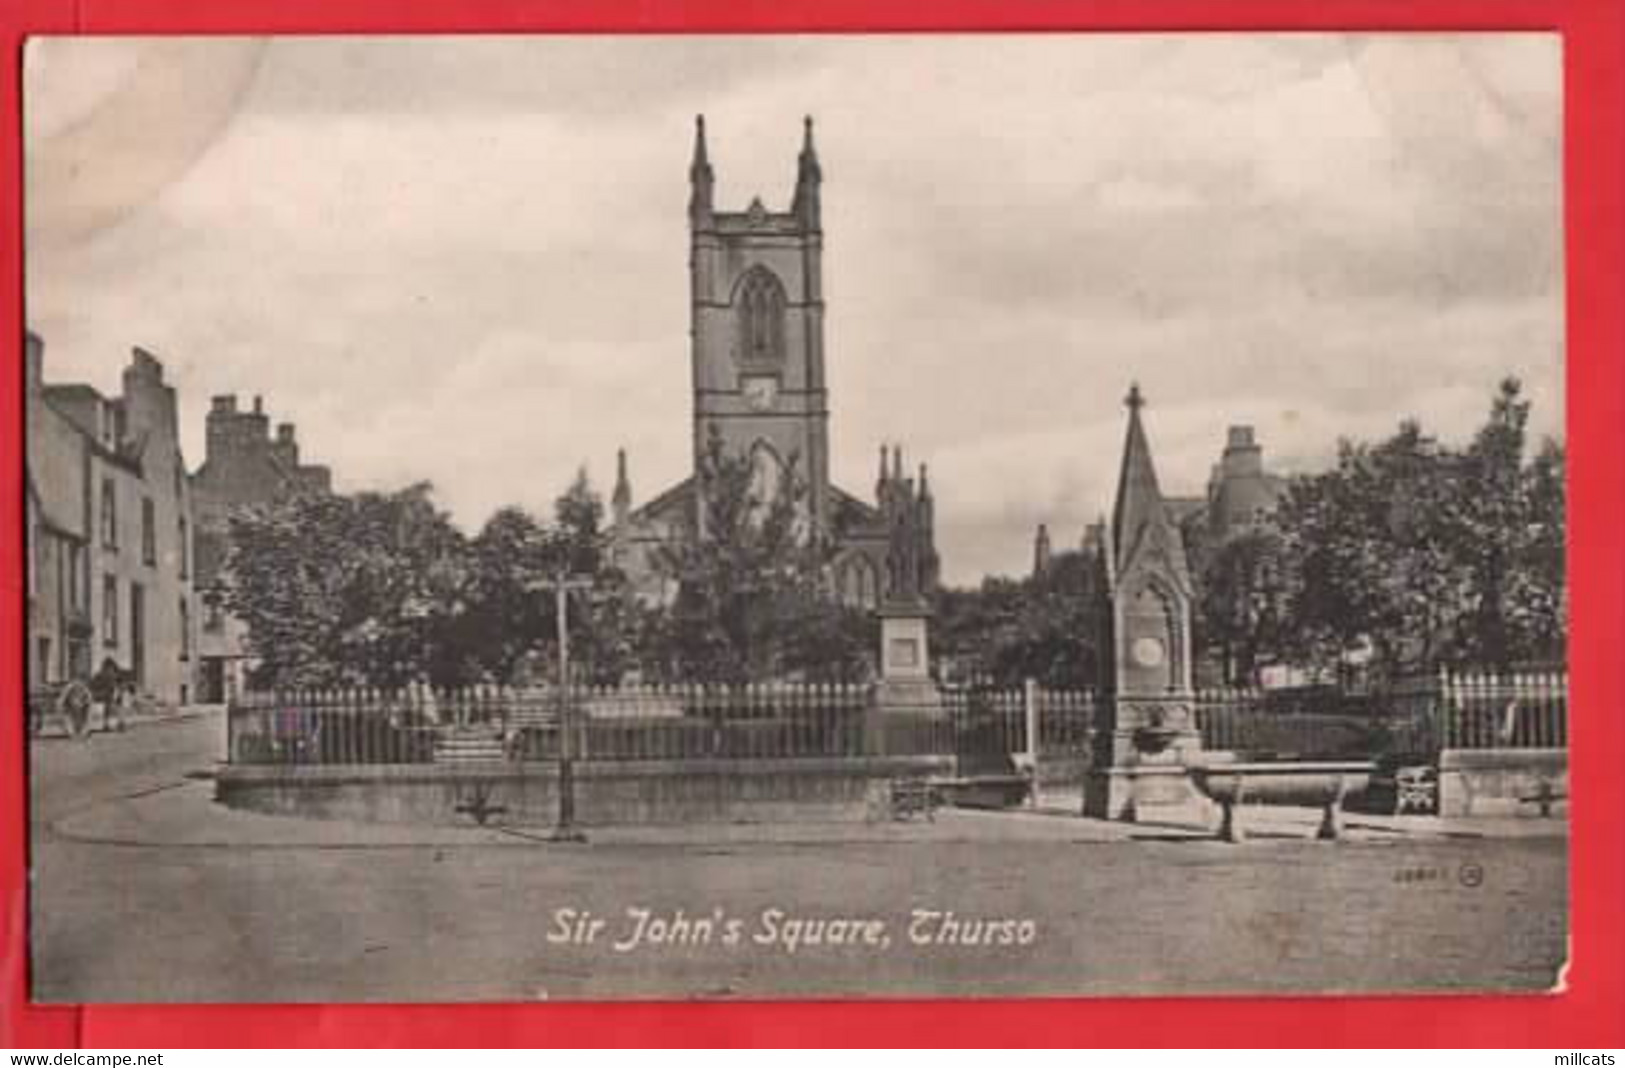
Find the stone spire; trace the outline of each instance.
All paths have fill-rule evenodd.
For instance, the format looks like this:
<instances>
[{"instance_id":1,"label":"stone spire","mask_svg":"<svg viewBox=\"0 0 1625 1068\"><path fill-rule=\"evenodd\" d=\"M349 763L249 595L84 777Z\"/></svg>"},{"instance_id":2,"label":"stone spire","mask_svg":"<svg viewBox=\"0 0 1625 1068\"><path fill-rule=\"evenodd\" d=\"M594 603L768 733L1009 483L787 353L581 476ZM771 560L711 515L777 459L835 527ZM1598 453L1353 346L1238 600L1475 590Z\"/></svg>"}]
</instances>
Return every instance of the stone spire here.
<instances>
[{"instance_id":1,"label":"stone spire","mask_svg":"<svg viewBox=\"0 0 1625 1068\"><path fill-rule=\"evenodd\" d=\"M1164 506L1141 416L1145 401L1136 382L1130 388L1124 403L1130 412L1112 521L1112 539L1114 554L1121 562L1131 540L1146 523L1163 517Z\"/></svg>"},{"instance_id":2,"label":"stone spire","mask_svg":"<svg viewBox=\"0 0 1625 1068\"><path fill-rule=\"evenodd\" d=\"M697 115L695 121L695 139L690 171L691 197L689 205L690 224L696 228L709 225L713 217L713 197L714 175L708 156L705 133L704 115Z\"/></svg>"},{"instance_id":3,"label":"stone spire","mask_svg":"<svg viewBox=\"0 0 1625 1068\"><path fill-rule=\"evenodd\" d=\"M919 484L917 502L919 522L926 545L934 554L934 496L930 488L928 465L922 462L919 467Z\"/></svg>"},{"instance_id":4,"label":"stone spire","mask_svg":"<svg viewBox=\"0 0 1625 1068\"><path fill-rule=\"evenodd\" d=\"M1145 550L1160 544L1168 577L1183 590L1189 590L1189 574L1181 536L1161 493L1141 415L1146 403L1136 383L1125 398L1129 419L1112 521L1110 542L1111 558L1118 575L1123 574Z\"/></svg>"},{"instance_id":5,"label":"stone spire","mask_svg":"<svg viewBox=\"0 0 1625 1068\"><path fill-rule=\"evenodd\" d=\"M798 160L797 182L791 210L805 230L815 232L821 230L821 194L822 171L817 157L813 133L813 120L810 115L805 117L803 145Z\"/></svg>"},{"instance_id":6,"label":"stone spire","mask_svg":"<svg viewBox=\"0 0 1625 1068\"><path fill-rule=\"evenodd\" d=\"M1033 578L1041 577L1049 570L1052 558L1052 548L1050 536L1046 524L1040 523L1037 528L1034 541Z\"/></svg>"},{"instance_id":7,"label":"stone spire","mask_svg":"<svg viewBox=\"0 0 1625 1068\"><path fill-rule=\"evenodd\" d=\"M613 507L617 515L630 506L632 494L628 473L628 462L625 448L619 448L617 452L617 475L612 497Z\"/></svg>"}]
</instances>

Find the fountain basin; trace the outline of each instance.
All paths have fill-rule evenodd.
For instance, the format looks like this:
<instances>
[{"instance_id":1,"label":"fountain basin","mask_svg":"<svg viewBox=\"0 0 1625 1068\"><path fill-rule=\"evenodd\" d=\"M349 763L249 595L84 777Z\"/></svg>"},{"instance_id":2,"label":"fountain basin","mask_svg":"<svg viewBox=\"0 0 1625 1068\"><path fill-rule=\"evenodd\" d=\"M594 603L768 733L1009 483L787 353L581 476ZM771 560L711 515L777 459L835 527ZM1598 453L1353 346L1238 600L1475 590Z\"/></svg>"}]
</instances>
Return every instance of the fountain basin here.
<instances>
[{"instance_id":1,"label":"fountain basin","mask_svg":"<svg viewBox=\"0 0 1625 1068\"><path fill-rule=\"evenodd\" d=\"M1200 792L1221 806L1222 819L1217 837L1228 842L1244 841L1246 835L1236 818L1236 808L1242 804L1312 805L1322 807L1323 817L1316 837L1335 841L1341 835L1340 808L1345 795L1367 788L1375 766L1369 761L1328 761L1320 762L1229 762L1190 767L1192 781Z\"/></svg>"}]
</instances>

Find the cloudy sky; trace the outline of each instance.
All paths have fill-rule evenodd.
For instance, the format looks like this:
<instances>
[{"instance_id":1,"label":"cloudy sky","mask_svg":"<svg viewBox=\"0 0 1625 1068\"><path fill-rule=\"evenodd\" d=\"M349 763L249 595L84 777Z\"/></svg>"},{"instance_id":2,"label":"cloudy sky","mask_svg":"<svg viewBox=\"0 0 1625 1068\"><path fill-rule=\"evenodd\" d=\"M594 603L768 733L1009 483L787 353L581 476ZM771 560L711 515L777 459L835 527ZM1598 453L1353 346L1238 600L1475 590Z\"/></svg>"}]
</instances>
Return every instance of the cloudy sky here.
<instances>
[{"instance_id":1,"label":"cloudy sky","mask_svg":"<svg viewBox=\"0 0 1625 1068\"><path fill-rule=\"evenodd\" d=\"M111 393L132 344L158 352L180 390L187 455L199 463L209 395L262 393L273 418L298 422L305 457L333 465L340 488L386 487L426 478L468 527L505 502L543 508L583 462L606 489L617 445L628 447L640 501L684 475L689 452L685 182L695 112L706 113L721 208L788 204L803 114L814 114L825 179L827 339L835 478L866 497L879 441L898 441L932 465L942 551L950 580L1024 568L1038 521L1068 544L1110 501L1128 382L1139 379L1165 491L1198 493L1230 423L1254 423L1275 467L1300 471L1326 462L1339 435L1378 436L1410 414L1447 439L1470 434L1500 376L1517 373L1531 388L1538 431L1562 432L1561 87L1559 40L1549 35L1199 36L174 40L34 39L25 71L28 323L47 339L47 379L88 381Z\"/></svg>"}]
</instances>

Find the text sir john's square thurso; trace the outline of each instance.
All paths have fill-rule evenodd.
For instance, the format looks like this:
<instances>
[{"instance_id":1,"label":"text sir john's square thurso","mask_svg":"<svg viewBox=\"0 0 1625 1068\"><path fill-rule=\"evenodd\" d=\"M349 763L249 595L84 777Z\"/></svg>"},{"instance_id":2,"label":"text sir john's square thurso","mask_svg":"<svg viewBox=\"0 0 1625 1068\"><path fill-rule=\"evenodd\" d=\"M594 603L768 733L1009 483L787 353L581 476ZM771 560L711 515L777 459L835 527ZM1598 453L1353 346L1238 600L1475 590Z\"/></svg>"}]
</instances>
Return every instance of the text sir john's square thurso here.
<instances>
[{"instance_id":1,"label":"text sir john's square thurso","mask_svg":"<svg viewBox=\"0 0 1625 1068\"><path fill-rule=\"evenodd\" d=\"M585 909L564 907L554 910L546 938L549 944L581 946L604 945L619 953L662 947L720 946L726 948L759 948L790 954L811 948L888 950L894 946L893 922L886 917L797 915L772 906L748 916L731 915L719 905L707 913L692 915L682 909L659 911L631 905L616 922ZM1032 918L962 917L949 910L914 908L907 915L899 944L916 947L982 948L1029 946L1037 942L1038 926Z\"/></svg>"}]
</instances>

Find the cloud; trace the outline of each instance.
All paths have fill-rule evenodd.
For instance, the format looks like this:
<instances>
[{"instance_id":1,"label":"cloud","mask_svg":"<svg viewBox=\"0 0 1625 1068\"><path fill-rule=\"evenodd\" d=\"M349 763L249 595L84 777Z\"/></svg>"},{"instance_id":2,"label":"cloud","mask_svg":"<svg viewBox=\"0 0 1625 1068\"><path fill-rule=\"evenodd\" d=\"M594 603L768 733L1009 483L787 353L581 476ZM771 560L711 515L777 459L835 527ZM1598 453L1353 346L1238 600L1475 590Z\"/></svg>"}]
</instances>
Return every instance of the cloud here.
<instances>
[{"instance_id":1,"label":"cloud","mask_svg":"<svg viewBox=\"0 0 1625 1068\"><path fill-rule=\"evenodd\" d=\"M1268 456L1289 467L1325 463L1339 435L1380 435L1411 414L1447 438L1468 434L1504 373L1529 382L1539 432L1562 430L1561 75L1556 35L1196 35L909 37L50 40L27 55L28 317L48 342L48 374L112 388L131 344L155 349L180 387L186 447L197 462L208 395L263 392L275 417L297 420L306 456L332 464L341 486L382 486L426 478L467 525L510 500L543 508L585 461L603 485L623 444L640 500L683 476L689 461L686 178L694 112L705 111L722 204L788 203L803 113L816 113L825 180L827 335L834 473L843 486L866 496L878 443L897 440L931 463L944 565L955 582L1027 566L1032 528L1043 520L1064 544L1110 503L1128 381L1145 386L1157 459L1169 492L1199 492L1230 422L1256 423Z\"/></svg>"}]
</instances>

